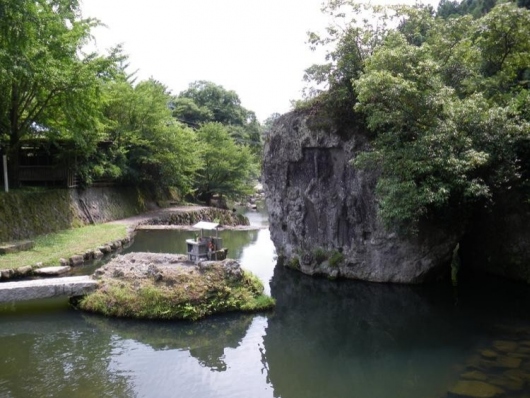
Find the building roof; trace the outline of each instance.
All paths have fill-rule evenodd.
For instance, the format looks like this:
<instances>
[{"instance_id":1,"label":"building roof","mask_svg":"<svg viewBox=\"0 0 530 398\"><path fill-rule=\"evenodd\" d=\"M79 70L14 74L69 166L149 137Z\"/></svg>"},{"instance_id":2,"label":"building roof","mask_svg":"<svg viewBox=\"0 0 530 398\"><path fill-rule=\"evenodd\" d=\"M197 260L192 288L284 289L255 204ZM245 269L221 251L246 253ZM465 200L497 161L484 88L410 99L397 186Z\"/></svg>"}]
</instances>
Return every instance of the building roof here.
<instances>
[{"instance_id":1,"label":"building roof","mask_svg":"<svg viewBox=\"0 0 530 398\"><path fill-rule=\"evenodd\" d=\"M203 229L208 230L213 230L218 228L219 224L220 223L215 223L203 221L201 221L192 226L195 228Z\"/></svg>"}]
</instances>

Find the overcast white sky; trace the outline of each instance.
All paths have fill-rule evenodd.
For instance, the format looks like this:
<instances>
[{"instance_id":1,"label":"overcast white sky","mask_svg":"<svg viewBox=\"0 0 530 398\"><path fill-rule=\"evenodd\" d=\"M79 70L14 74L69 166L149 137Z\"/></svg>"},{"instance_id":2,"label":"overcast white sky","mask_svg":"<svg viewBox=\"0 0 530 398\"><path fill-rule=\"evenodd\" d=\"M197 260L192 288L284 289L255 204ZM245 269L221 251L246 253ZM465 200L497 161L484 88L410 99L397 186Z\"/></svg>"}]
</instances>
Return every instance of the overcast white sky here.
<instances>
[{"instance_id":1,"label":"overcast white sky","mask_svg":"<svg viewBox=\"0 0 530 398\"><path fill-rule=\"evenodd\" d=\"M197 80L209 80L239 94L243 106L257 113L258 119L262 121L275 112L284 113L290 109L290 100L301 98L303 70L312 64L323 62L322 55L312 53L306 44L306 32L310 30L321 31L328 23L320 11L322 0L88 0L82 0L83 15L100 19L107 27L94 29L98 49L102 52L116 44L122 43L129 58L131 71L138 69L137 75L141 80L153 77L162 82L175 94L187 88L190 83ZM414 0L376 1L380 4L402 3L415 4ZM423 0L423 3L437 4L439 0Z\"/></svg>"}]
</instances>

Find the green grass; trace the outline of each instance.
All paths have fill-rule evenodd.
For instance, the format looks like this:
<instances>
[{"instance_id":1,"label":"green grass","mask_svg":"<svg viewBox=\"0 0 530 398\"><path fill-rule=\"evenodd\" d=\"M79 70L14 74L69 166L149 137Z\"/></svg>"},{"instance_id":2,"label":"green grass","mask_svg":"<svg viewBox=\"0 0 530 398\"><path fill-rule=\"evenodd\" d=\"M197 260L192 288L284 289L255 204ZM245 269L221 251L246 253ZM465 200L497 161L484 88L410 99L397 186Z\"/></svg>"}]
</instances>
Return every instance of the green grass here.
<instances>
[{"instance_id":1,"label":"green grass","mask_svg":"<svg viewBox=\"0 0 530 398\"><path fill-rule=\"evenodd\" d=\"M76 304L80 309L90 312L98 313L111 317L123 317L143 319L176 319L197 320L212 314L233 311L255 312L271 309L275 304L275 300L263 294L263 285L256 276L245 270L241 278L234 278L227 276L220 265L214 265L209 269L200 273L182 275L168 283L168 280L158 282L152 279L139 279L132 282L115 279L104 279L97 291L83 297Z\"/></svg>"},{"instance_id":2,"label":"green grass","mask_svg":"<svg viewBox=\"0 0 530 398\"><path fill-rule=\"evenodd\" d=\"M127 237L126 226L117 224L100 224L102 225L87 226L40 236L33 239L35 246L32 250L3 255L0 256L0 269L14 269L28 265L34 265L39 262L41 262L46 265L58 265L60 258L68 258L73 255L82 254L86 251L107 243Z\"/></svg>"}]
</instances>

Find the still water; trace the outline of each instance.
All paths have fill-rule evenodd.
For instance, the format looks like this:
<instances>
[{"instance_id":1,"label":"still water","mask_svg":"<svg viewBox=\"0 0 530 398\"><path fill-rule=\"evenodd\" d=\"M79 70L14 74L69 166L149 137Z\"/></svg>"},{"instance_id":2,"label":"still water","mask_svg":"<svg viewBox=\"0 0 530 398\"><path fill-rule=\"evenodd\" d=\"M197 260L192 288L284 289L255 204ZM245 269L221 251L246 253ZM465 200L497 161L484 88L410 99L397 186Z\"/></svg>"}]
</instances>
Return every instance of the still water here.
<instances>
[{"instance_id":1,"label":"still water","mask_svg":"<svg viewBox=\"0 0 530 398\"><path fill-rule=\"evenodd\" d=\"M213 317L196 323L114 320L74 311L64 299L4 306L0 310L0 397L252 397L313 398L448 398L448 391L465 371L481 369L480 352L502 342L511 342L522 347L529 343L523 339L530 321L530 296L527 287L505 283L493 285L486 281L461 287L457 293L449 285L417 287L384 285L310 278L275 265L274 249L266 229L253 231L224 231L222 236L231 256L239 259L243 267L257 273L277 302L276 310L265 314L232 314ZM141 231L128 251L183 252L183 239L194 234L182 231ZM530 385L526 382L511 389L504 387L500 397L529 397ZM497 380L508 370L494 365L491 372L482 371L488 382ZM251 221L256 224L266 223L266 215L253 212ZM517 370L523 372L530 367L525 358L517 363ZM515 359L515 353L502 353Z\"/></svg>"}]
</instances>

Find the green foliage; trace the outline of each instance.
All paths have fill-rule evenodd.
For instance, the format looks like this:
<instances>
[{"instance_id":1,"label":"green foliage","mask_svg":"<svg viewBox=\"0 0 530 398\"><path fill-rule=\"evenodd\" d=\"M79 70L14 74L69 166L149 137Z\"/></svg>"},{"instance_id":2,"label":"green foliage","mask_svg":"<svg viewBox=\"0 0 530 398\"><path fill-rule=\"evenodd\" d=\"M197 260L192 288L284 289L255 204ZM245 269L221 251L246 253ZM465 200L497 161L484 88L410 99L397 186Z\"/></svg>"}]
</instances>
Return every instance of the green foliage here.
<instances>
[{"instance_id":1,"label":"green foliage","mask_svg":"<svg viewBox=\"0 0 530 398\"><path fill-rule=\"evenodd\" d=\"M461 1L449 0L442 0L438 6L437 15L443 18L446 18L452 16L469 14L475 18L479 18L488 13L496 4L502 2L497 0L465 0Z\"/></svg>"},{"instance_id":2,"label":"green foliage","mask_svg":"<svg viewBox=\"0 0 530 398\"><path fill-rule=\"evenodd\" d=\"M261 154L261 127L254 113L244 108L237 93L232 90L227 90L223 87L208 81L195 81L189 85L188 89L181 92L172 102L174 118L195 128L207 123L216 122L223 124L235 141L242 145L247 145L255 155Z\"/></svg>"},{"instance_id":3,"label":"green foliage","mask_svg":"<svg viewBox=\"0 0 530 398\"><path fill-rule=\"evenodd\" d=\"M218 269L223 265L214 265L200 273L192 273L181 276L167 284L163 281L157 282L152 279L139 279L133 283L114 279L107 279L97 291L82 298L77 304L81 309L92 312L100 313L107 316L149 319L175 319L196 320L212 314L233 311L241 311L250 312L266 310L275 306L275 300L263 294L263 286L259 279L246 270L240 278L231 278Z\"/></svg>"},{"instance_id":4,"label":"green foliage","mask_svg":"<svg viewBox=\"0 0 530 398\"><path fill-rule=\"evenodd\" d=\"M363 69L364 62L371 54L384 37L388 28L389 15L385 8L364 5L348 0L329 1L322 10L332 18L335 23L327 28L327 34L323 36L315 32L308 32L308 43L313 50L319 47L329 48L326 55L327 63L320 65L313 65L305 71L304 80L317 86L306 89L306 97L311 98L323 93L326 88L331 92L334 101L345 104L355 100L355 94L351 85L351 80L358 78ZM372 12L379 17L376 25L370 20L362 16L368 12ZM344 7L349 7L348 15L353 15L352 19L347 22L347 13L343 12Z\"/></svg>"},{"instance_id":5,"label":"green foliage","mask_svg":"<svg viewBox=\"0 0 530 398\"><path fill-rule=\"evenodd\" d=\"M317 248L314 252L314 256L315 262L319 265L323 262L327 260L328 256L328 254L325 250L321 248Z\"/></svg>"},{"instance_id":6,"label":"green foliage","mask_svg":"<svg viewBox=\"0 0 530 398\"><path fill-rule=\"evenodd\" d=\"M104 114L106 118L106 137L112 144L106 155L112 165L119 167L121 178L134 184L147 184L153 188L175 187L183 194L189 193L193 185L196 171L200 164L196 135L194 131L175 121L168 105L172 98L164 85L152 79L133 85L124 76L106 85ZM95 166L103 167L101 162L91 162Z\"/></svg>"},{"instance_id":7,"label":"green foliage","mask_svg":"<svg viewBox=\"0 0 530 398\"><path fill-rule=\"evenodd\" d=\"M334 251L331 255L329 259L329 265L334 268L339 266L344 260L345 259L344 255L340 252L338 251Z\"/></svg>"},{"instance_id":8,"label":"green foliage","mask_svg":"<svg viewBox=\"0 0 530 398\"><path fill-rule=\"evenodd\" d=\"M59 0L21 1L0 0L0 101L0 147L9 154L13 170L18 170L18 149L22 140L30 137L45 136L51 139L71 139L80 153L93 150L101 128L99 116L99 99L103 82L112 76L121 57L119 48L112 50L109 56L82 53L83 46L90 38L90 30L99 24L96 20L80 18L79 3L75 0Z\"/></svg>"},{"instance_id":9,"label":"green foliage","mask_svg":"<svg viewBox=\"0 0 530 398\"><path fill-rule=\"evenodd\" d=\"M197 131L197 137L200 149L200 158L203 166L199 169L196 185L197 195L208 203L215 194L229 198L235 198L252 193L252 183L257 176L257 166L249 148L245 146L237 145L230 136L226 127L219 123L208 123L201 126Z\"/></svg>"},{"instance_id":10,"label":"green foliage","mask_svg":"<svg viewBox=\"0 0 530 398\"><path fill-rule=\"evenodd\" d=\"M354 163L359 167L379 167L382 173L377 186L382 218L388 226L403 225L413 229L421 217L435 214L454 207L460 212L477 205L486 205L504 190L508 189L520 179L520 162L517 146L528 140L528 124L519 114L513 95L527 97L526 87L519 83L518 71L530 64L530 44L523 38L530 34L530 13L509 4L502 4L475 22L466 17L456 18L446 22L427 15L423 16L431 27L423 44L418 46L400 32L392 32L366 63L364 73L354 84L360 101L355 108L366 115L368 127L377 134L372 151L359 155Z\"/></svg>"},{"instance_id":11,"label":"green foliage","mask_svg":"<svg viewBox=\"0 0 530 398\"><path fill-rule=\"evenodd\" d=\"M491 205L497 197L515 186L523 186L530 170L527 161L529 134L528 89L530 57L530 12L511 3L502 3L493 8L483 2L489 13L475 20L469 15L455 15L447 19L436 17L431 8L422 6L410 7L400 6L388 8L386 12L376 8L380 20L358 24L354 17L362 10L357 6L353 7L354 18L341 29L330 29L327 39L313 38L316 43L335 43L337 48L329 53L330 64L314 69L313 82L329 81L329 98L342 98L331 82L344 87L342 91L352 89L356 112L362 115L374 137L371 150L358 155L352 162L356 167L376 169L380 174L376 190L381 218L389 228L413 232L421 219L427 217L446 219L448 215L463 219L476 208ZM331 10L342 18L347 14L339 11L348 1L330 2ZM439 6L447 12L458 5L445 1ZM400 22L397 29L388 28L388 21L397 18ZM340 76L349 76L345 83Z\"/></svg>"},{"instance_id":12,"label":"green foliage","mask_svg":"<svg viewBox=\"0 0 530 398\"><path fill-rule=\"evenodd\" d=\"M296 256L294 256L289 260L288 265L289 267L293 269L299 270L300 268L300 259Z\"/></svg>"}]
</instances>

